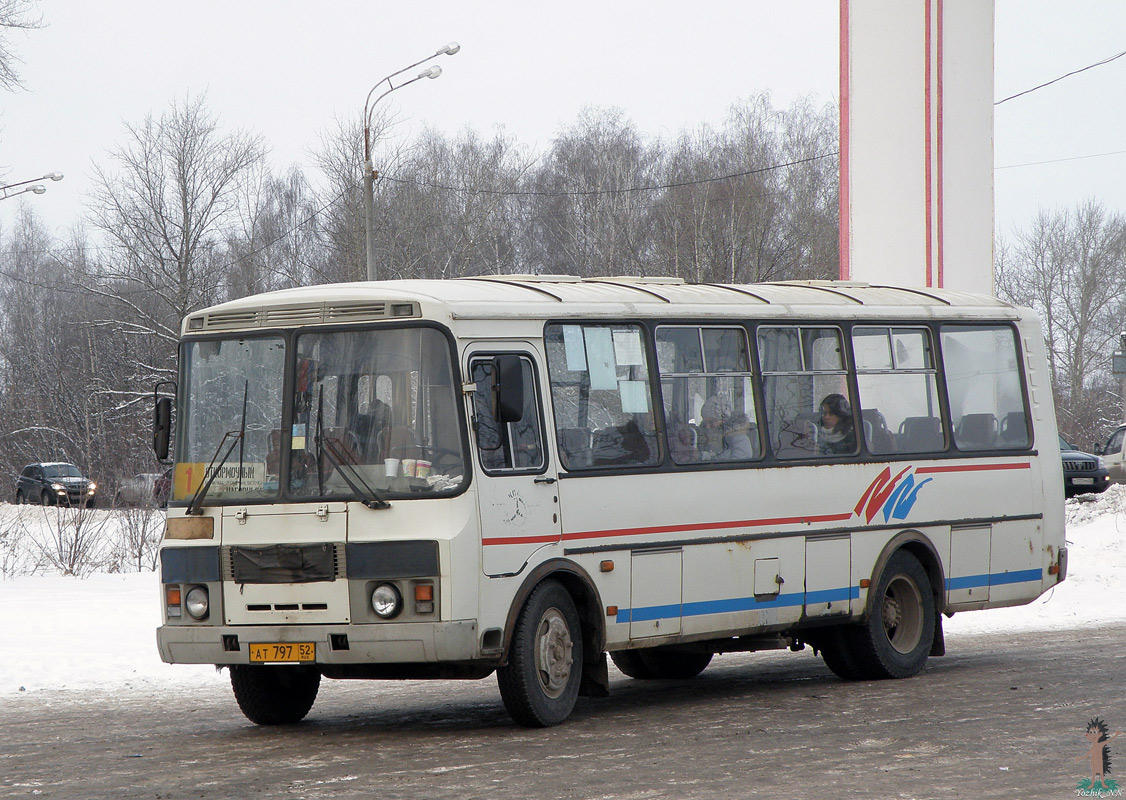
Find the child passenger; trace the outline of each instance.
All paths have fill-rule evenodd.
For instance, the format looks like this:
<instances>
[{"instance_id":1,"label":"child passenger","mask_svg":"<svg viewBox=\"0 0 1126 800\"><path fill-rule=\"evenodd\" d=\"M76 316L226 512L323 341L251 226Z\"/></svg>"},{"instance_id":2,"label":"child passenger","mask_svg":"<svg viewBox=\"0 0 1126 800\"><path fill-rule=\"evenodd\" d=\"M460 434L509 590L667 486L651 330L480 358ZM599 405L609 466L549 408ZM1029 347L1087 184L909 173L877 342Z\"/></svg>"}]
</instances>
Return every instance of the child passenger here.
<instances>
[{"instance_id":1,"label":"child passenger","mask_svg":"<svg viewBox=\"0 0 1126 800\"><path fill-rule=\"evenodd\" d=\"M728 427L723 437L724 448L717 456L717 460L749 460L755 457L754 447L750 437L751 424L746 414L736 414L729 419Z\"/></svg>"}]
</instances>

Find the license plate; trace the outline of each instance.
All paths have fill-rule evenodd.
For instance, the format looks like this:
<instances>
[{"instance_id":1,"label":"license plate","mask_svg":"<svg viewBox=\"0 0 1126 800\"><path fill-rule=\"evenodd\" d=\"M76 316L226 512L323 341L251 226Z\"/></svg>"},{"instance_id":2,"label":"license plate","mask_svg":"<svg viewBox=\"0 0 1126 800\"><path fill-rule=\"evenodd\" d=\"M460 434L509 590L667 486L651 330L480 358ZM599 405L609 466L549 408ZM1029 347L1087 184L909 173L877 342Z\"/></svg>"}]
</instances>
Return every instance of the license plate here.
<instances>
[{"instance_id":1,"label":"license plate","mask_svg":"<svg viewBox=\"0 0 1126 800\"><path fill-rule=\"evenodd\" d=\"M315 643L305 642L298 643L253 643L249 645L249 659L251 663L300 663L313 662L315 658Z\"/></svg>"},{"instance_id":2,"label":"license plate","mask_svg":"<svg viewBox=\"0 0 1126 800\"><path fill-rule=\"evenodd\" d=\"M1089 477L1083 477L1081 478L1073 478L1073 484L1078 485L1094 485L1094 479Z\"/></svg>"}]
</instances>

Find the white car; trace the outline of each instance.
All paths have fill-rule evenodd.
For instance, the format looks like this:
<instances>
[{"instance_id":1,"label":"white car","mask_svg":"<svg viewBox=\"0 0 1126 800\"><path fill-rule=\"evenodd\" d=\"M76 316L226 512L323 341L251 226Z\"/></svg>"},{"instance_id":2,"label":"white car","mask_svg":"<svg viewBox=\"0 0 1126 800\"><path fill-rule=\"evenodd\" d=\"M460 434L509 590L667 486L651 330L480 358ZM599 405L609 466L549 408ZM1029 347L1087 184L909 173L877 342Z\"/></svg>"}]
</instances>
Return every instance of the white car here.
<instances>
[{"instance_id":1,"label":"white car","mask_svg":"<svg viewBox=\"0 0 1126 800\"><path fill-rule=\"evenodd\" d=\"M114 506L148 506L155 505L154 488L155 482L161 475L153 473L141 473L121 481L115 492L114 501Z\"/></svg>"}]
</instances>

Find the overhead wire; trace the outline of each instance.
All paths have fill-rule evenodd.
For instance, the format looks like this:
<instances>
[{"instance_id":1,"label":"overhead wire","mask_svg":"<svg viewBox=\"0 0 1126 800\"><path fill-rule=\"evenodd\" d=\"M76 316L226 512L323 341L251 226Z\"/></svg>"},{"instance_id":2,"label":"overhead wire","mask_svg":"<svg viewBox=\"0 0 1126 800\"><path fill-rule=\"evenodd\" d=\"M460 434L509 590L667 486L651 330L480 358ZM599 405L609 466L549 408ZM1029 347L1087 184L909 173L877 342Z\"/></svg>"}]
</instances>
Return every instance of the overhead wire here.
<instances>
[{"instance_id":1,"label":"overhead wire","mask_svg":"<svg viewBox=\"0 0 1126 800\"><path fill-rule=\"evenodd\" d=\"M998 106L1004 103L1031 93L1061 81L1067 78L1094 68L1108 64L1126 55L1126 50L1117 54L1075 70L1069 72L1051 80L1009 96L995 102L993 106Z\"/></svg>"}]
</instances>

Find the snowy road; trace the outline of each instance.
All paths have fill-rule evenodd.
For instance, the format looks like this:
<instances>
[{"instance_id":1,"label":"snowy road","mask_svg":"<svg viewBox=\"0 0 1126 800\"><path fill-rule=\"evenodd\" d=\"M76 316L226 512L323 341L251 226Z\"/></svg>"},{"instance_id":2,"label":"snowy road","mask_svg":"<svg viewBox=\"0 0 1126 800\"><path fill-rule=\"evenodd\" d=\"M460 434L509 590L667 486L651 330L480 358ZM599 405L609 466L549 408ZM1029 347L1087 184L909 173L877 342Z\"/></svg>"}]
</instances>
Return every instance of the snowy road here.
<instances>
[{"instance_id":1,"label":"snowy road","mask_svg":"<svg viewBox=\"0 0 1126 800\"><path fill-rule=\"evenodd\" d=\"M923 675L903 681L847 683L835 678L811 653L720 656L699 678L684 682L638 682L616 677L608 700L583 700L567 724L538 732L519 728L507 719L493 681L390 684L327 682L307 722L288 728L258 728L242 719L227 688L205 684L196 692L28 692L5 698L0 753L0 796L62 798L558 798L926 797L931 798L1001 797L1056 798L1072 795L1083 773L1086 721L1098 714L1116 730L1126 726L1123 680L1126 626L1116 624L1071 632L956 637L945 658L933 659Z\"/></svg>"},{"instance_id":2,"label":"snowy road","mask_svg":"<svg viewBox=\"0 0 1126 800\"><path fill-rule=\"evenodd\" d=\"M1066 582L1029 606L961 614L946 622L948 652L914 680L856 684L839 681L810 652L722 655L695 681L643 684L615 675L609 700L583 700L567 724L544 732L515 728L503 710L494 678L478 682L326 683L306 724L288 729L256 729L239 714L225 677L209 667L167 666L156 656L157 584L154 574L96 575L84 580L37 575L0 581L0 797L106 798L265 797L715 798L821 796L964 798L974 796L1058 797L1072 795L1083 773L1084 726L1094 715L1106 719L1112 730L1126 729L1126 487L1114 487L1098 503L1068 504L1070 574ZM1112 764L1126 766L1125 737L1112 744Z\"/></svg>"}]
</instances>

